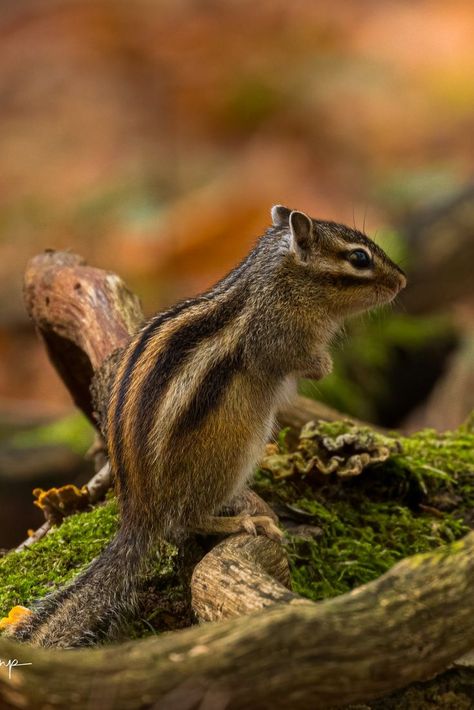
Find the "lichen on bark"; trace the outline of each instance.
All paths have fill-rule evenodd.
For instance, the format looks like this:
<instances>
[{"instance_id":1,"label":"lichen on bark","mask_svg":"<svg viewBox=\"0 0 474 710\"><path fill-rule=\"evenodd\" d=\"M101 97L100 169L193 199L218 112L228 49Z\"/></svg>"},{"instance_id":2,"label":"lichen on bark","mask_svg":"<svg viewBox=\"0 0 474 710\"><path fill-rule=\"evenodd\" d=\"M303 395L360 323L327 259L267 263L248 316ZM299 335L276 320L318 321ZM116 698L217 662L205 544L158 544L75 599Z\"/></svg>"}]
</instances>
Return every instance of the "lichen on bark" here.
<instances>
[{"instance_id":1,"label":"lichen on bark","mask_svg":"<svg viewBox=\"0 0 474 710\"><path fill-rule=\"evenodd\" d=\"M303 596L318 600L344 593L379 576L404 557L432 550L439 546L459 539L473 526L474 492L472 481L474 470L474 433L468 424L452 432L421 431L409 437L387 436L365 427L358 427L348 422L321 422L303 427L297 445L288 448L281 436L278 445L271 445L256 480L257 491L274 505L287 529L287 543L294 590ZM358 475L343 480L346 470L356 471L355 458L359 465Z\"/></svg>"}]
</instances>

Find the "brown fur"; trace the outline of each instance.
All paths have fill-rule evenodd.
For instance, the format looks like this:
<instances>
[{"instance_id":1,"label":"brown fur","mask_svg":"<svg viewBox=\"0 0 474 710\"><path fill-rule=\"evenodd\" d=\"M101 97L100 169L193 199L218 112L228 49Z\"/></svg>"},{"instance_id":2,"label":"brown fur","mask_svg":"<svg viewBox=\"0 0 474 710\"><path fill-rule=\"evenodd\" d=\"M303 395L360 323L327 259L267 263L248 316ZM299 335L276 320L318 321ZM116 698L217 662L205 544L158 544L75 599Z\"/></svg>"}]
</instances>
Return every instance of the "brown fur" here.
<instances>
[{"instance_id":1,"label":"brown fur","mask_svg":"<svg viewBox=\"0 0 474 710\"><path fill-rule=\"evenodd\" d=\"M279 533L271 519L244 515L217 518L218 513L245 485L272 430L275 410L293 388L298 374L326 375L332 367L327 348L346 316L392 300L406 281L400 269L365 235L337 224L311 220L303 214L278 207L272 211L274 226L266 232L244 262L208 292L155 317L131 342L119 363L110 402L107 427L110 462L116 477L122 519L118 535L99 558L72 584L40 602L33 617L16 630L17 637L42 645L76 646L94 643L111 634L116 626L134 608L137 578L158 537L179 540L191 530L218 532L259 529L274 537ZM356 268L351 260L354 250L365 251L371 258L371 268Z\"/></svg>"}]
</instances>

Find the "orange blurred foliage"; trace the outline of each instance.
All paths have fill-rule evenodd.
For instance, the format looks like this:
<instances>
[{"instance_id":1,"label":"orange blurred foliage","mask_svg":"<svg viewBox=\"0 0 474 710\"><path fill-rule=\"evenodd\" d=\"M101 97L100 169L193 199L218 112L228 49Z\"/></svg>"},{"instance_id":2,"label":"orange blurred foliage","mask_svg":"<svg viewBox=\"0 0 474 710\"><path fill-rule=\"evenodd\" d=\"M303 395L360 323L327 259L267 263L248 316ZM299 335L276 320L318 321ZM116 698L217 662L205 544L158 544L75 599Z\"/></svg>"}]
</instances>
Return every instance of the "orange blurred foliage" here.
<instances>
[{"instance_id":1,"label":"orange blurred foliage","mask_svg":"<svg viewBox=\"0 0 474 710\"><path fill-rule=\"evenodd\" d=\"M95 0L32 0L5 3L0 11L0 304L0 396L36 399L59 404L69 402L25 320L21 299L21 277L26 259L46 247L74 249L99 266L119 271L142 295L147 312L205 287L234 264L269 222L269 207L278 201L306 209L314 215L363 225L371 232L421 203L457 188L473 171L474 71L474 6L469 0L379 3L374 0L351 3L276 2L164 0L160 3Z\"/></svg>"}]
</instances>

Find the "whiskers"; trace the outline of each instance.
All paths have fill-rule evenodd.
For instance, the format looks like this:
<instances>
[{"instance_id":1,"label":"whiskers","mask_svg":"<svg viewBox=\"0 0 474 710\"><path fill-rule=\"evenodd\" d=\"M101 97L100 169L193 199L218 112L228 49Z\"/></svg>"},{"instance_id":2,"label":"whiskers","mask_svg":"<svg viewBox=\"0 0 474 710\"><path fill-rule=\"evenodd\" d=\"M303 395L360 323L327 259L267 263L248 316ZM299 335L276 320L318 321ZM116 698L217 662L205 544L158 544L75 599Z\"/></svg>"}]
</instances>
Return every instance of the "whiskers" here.
<instances>
[{"instance_id":1,"label":"whiskers","mask_svg":"<svg viewBox=\"0 0 474 710\"><path fill-rule=\"evenodd\" d=\"M347 326L345 322L336 333L331 340L331 344L339 348L344 347L345 342L347 339Z\"/></svg>"},{"instance_id":2,"label":"whiskers","mask_svg":"<svg viewBox=\"0 0 474 710\"><path fill-rule=\"evenodd\" d=\"M398 295L388 304L386 304L392 308L390 309L394 309L396 305L397 310L404 312L402 313L407 313L407 308L405 303L402 298L401 300L400 298L400 294L396 294Z\"/></svg>"},{"instance_id":3,"label":"whiskers","mask_svg":"<svg viewBox=\"0 0 474 710\"><path fill-rule=\"evenodd\" d=\"M321 392L320 388L318 385L318 381L310 378L304 378L304 395L309 397L312 399L319 400L319 396ZM300 391L300 387L298 387L298 391Z\"/></svg>"},{"instance_id":4,"label":"whiskers","mask_svg":"<svg viewBox=\"0 0 474 710\"><path fill-rule=\"evenodd\" d=\"M355 207L353 203L352 208L352 217L353 229L358 232L360 232L365 235L366 235L366 221L368 209L368 205L369 204L365 203L362 224L362 229L359 229L356 222L355 213Z\"/></svg>"}]
</instances>

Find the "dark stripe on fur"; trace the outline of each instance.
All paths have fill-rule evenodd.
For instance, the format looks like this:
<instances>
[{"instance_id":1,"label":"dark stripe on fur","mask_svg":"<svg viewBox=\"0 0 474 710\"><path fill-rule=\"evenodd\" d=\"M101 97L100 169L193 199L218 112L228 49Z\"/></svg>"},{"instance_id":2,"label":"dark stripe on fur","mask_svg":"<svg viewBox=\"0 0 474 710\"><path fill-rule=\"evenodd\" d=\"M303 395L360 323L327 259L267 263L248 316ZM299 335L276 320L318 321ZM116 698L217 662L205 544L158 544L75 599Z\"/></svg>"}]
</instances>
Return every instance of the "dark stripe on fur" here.
<instances>
[{"instance_id":1,"label":"dark stripe on fur","mask_svg":"<svg viewBox=\"0 0 474 710\"><path fill-rule=\"evenodd\" d=\"M216 409L223 398L226 391L236 373L242 368L242 354L240 349L235 352L221 359L210 368L206 374L188 407L176 423L175 430L178 436L194 431L202 424L212 411Z\"/></svg>"},{"instance_id":2,"label":"dark stripe on fur","mask_svg":"<svg viewBox=\"0 0 474 710\"><path fill-rule=\"evenodd\" d=\"M121 380L115 406L113 426L113 434L115 446L116 469L114 472L118 479L122 491L126 491L127 477L124 468L123 462L122 439L123 441L122 424L122 414L133 370L140 357L144 351L148 342L163 324L180 313L192 304L192 300L179 303L173 308L155 317L143 330L137 343L128 357L128 361Z\"/></svg>"},{"instance_id":3,"label":"dark stripe on fur","mask_svg":"<svg viewBox=\"0 0 474 710\"><path fill-rule=\"evenodd\" d=\"M406 276L402 269L389 258L382 248L361 232L357 230L352 230L341 224L330 221L313 220L313 224L317 230L319 226L330 240L331 235L335 235L347 243L352 244L358 243L367 247L372 253L377 255L379 259L389 265L401 274Z\"/></svg>"},{"instance_id":4,"label":"dark stripe on fur","mask_svg":"<svg viewBox=\"0 0 474 710\"><path fill-rule=\"evenodd\" d=\"M137 452L146 452L149 431L154 422L151 416L174 375L183 364L192 351L205 339L215 335L242 311L245 300L245 291L243 289L231 294L228 298L215 307L214 302L210 302L210 307L208 311L184 323L168 340L164 348L159 354L153 368L142 389L137 409L137 417L135 423L135 436Z\"/></svg>"},{"instance_id":5,"label":"dark stripe on fur","mask_svg":"<svg viewBox=\"0 0 474 710\"><path fill-rule=\"evenodd\" d=\"M374 282L374 279L370 277L365 277L348 274L321 274L317 279L319 283L323 282L336 287L345 288L352 288L356 286L373 286Z\"/></svg>"},{"instance_id":6,"label":"dark stripe on fur","mask_svg":"<svg viewBox=\"0 0 474 710\"><path fill-rule=\"evenodd\" d=\"M195 298L187 300L177 304L172 308L154 317L142 331L139 339L129 356L127 364L121 380L113 417L113 435L115 442L116 469L115 474L119 481L121 490L126 490L127 478L123 461L122 441L123 437L122 426L122 417L123 409L129 388L133 370L137 364L149 341L158 331L163 324L177 316L191 306L206 300L211 301L215 295L222 293L231 288L254 263L260 251L265 238L265 236L250 253L230 272L207 292Z\"/></svg>"}]
</instances>

